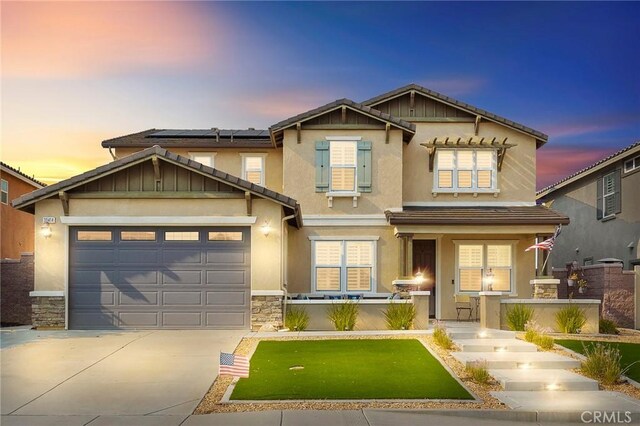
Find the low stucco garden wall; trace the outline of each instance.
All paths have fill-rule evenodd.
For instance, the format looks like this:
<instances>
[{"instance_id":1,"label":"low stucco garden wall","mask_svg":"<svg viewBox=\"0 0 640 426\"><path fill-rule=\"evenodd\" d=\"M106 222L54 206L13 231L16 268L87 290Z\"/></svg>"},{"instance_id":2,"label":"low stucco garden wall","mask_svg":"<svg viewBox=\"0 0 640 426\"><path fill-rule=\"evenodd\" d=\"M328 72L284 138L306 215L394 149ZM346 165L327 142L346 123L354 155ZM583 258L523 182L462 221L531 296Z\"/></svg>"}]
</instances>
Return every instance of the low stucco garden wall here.
<instances>
[{"instance_id":1,"label":"low stucco garden wall","mask_svg":"<svg viewBox=\"0 0 640 426\"><path fill-rule=\"evenodd\" d=\"M599 332L600 300L588 299L573 300L563 299L504 299L500 301L500 323L501 329L508 329L506 318L506 312L516 304L521 304L533 308L534 312L534 320L538 325L552 330L558 332L555 316L558 311L571 305L578 305L585 313L587 321L581 331L583 334L593 334Z\"/></svg>"}]
</instances>

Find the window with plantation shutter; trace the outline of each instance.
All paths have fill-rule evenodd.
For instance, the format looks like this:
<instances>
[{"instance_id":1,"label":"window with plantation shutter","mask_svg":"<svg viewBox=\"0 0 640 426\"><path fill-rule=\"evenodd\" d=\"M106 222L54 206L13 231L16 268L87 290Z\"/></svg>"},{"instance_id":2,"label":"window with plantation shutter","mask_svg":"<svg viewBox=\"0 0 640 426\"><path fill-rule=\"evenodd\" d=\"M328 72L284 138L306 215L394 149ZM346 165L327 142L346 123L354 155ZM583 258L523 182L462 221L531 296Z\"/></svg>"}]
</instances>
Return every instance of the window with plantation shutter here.
<instances>
[{"instance_id":1,"label":"window with plantation shutter","mask_svg":"<svg viewBox=\"0 0 640 426\"><path fill-rule=\"evenodd\" d=\"M434 192L476 192L497 190L497 172L496 151L488 149L437 149L435 159Z\"/></svg>"},{"instance_id":2,"label":"window with plantation shutter","mask_svg":"<svg viewBox=\"0 0 640 426\"><path fill-rule=\"evenodd\" d=\"M331 141L330 146L330 190L334 192L356 192L356 175L357 143L352 141Z\"/></svg>"},{"instance_id":3,"label":"window with plantation shutter","mask_svg":"<svg viewBox=\"0 0 640 426\"><path fill-rule=\"evenodd\" d=\"M484 290L484 281L490 269L492 278L492 291L513 292L514 287L513 266L513 243L499 242L465 242L456 244L458 286L457 291L462 293L467 292L478 292Z\"/></svg>"},{"instance_id":4,"label":"window with plantation shutter","mask_svg":"<svg viewBox=\"0 0 640 426\"><path fill-rule=\"evenodd\" d=\"M338 240L330 241L312 241L313 247L313 263L315 286L315 291L321 292L325 291L334 292L374 292L375 272L375 255L376 246L375 241L366 240L360 241Z\"/></svg>"},{"instance_id":5,"label":"window with plantation shutter","mask_svg":"<svg viewBox=\"0 0 640 426\"><path fill-rule=\"evenodd\" d=\"M252 183L263 186L265 185L265 166L265 159L263 155L259 156L255 156L243 155L243 179Z\"/></svg>"},{"instance_id":6,"label":"window with plantation shutter","mask_svg":"<svg viewBox=\"0 0 640 426\"><path fill-rule=\"evenodd\" d=\"M604 176L602 180L602 204L603 218L613 217L618 211L618 200L620 191L619 184L619 171L615 171Z\"/></svg>"}]
</instances>

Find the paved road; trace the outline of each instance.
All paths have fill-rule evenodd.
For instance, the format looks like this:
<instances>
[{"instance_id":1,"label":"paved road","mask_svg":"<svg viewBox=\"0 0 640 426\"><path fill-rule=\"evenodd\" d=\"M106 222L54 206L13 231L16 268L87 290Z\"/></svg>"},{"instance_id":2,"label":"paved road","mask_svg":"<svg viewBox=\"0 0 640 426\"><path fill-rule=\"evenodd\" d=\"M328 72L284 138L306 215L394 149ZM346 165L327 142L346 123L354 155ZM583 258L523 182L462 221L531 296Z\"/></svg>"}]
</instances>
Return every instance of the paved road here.
<instances>
[{"instance_id":1,"label":"paved road","mask_svg":"<svg viewBox=\"0 0 640 426\"><path fill-rule=\"evenodd\" d=\"M0 339L7 342L0 353L1 414L18 415L88 415L92 419L99 415L140 415L161 414L182 416L182 420L193 411L212 383L217 373L219 351L232 351L246 331L119 331L111 332L63 331L47 332L28 330L2 331ZM11 420L3 416L2 423L6 424Z\"/></svg>"}]
</instances>

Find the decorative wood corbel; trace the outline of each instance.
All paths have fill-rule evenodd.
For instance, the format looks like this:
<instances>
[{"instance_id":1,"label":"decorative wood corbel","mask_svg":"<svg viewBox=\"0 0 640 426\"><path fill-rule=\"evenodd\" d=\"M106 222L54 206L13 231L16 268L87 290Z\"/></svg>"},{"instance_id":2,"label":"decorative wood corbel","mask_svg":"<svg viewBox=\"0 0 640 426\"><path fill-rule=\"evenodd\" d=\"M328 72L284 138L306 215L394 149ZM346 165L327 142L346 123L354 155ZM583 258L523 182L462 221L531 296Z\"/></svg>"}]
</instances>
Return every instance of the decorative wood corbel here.
<instances>
[{"instance_id":1,"label":"decorative wood corbel","mask_svg":"<svg viewBox=\"0 0 640 426\"><path fill-rule=\"evenodd\" d=\"M64 215L65 216L69 216L69 195L65 192L60 190L58 194L62 204Z\"/></svg>"},{"instance_id":2,"label":"decorative wood corbel","mask_svg":"<svg viewBox=\"0 0 640 426\"><path fill-rule=\"evenodd\" d=\"M248 191L245 192L246 208L246 212L247 216L251 216L252 214L252 194Z\"/></svg>"},{"instance_id":3,"label":"decorative wood corbel","mask_svg":"<svg viewBox=\"0 0 640 426\"><path fill-rule=\"evenodd\" d=\"M299 122L297 123L296 124L297 142L299 145L301 142L301 123Z\"/></svg>"}]
</instances>

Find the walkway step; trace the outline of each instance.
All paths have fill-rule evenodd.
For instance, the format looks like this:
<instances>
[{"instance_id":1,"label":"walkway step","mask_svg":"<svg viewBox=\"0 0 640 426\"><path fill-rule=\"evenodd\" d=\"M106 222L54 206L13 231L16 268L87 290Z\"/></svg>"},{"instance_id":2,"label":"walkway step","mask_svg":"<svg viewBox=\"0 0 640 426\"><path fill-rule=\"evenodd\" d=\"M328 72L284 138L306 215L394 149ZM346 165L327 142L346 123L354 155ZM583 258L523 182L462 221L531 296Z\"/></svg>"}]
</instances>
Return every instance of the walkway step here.
<instances>
[{"instance_id":1,"label":"walkway step","mask_svg":"<svg viewBox=\"0 0 640 426\"><path fill-rule=\"evenodd\" d=\"M577 368L581 365L579 361L568 357L553 353L547 352L452 352L452 356L466 366L467 365L478 362L486 362L489 369L512 369L521 368L544 369L568 369Z\"/></svg>"},{"instance_id":2,"label":"walkway step","mask_svg":"<svg viewBox=\"0 0 640 426\"><path fill-rule=\"evenodd\" d=\"M499 391L490 393L513 410L533 410L541 412L581 412L586 411L591 417L585 417L591 420L594 412L620 413L622 417L615 423L629 423L625 419L625 412L640 413L640 401L618 392L604 391L587 391L581 392L573 397L564 394L559 396L557 391Z\"/></svg>"},{"instance_id":3,"label":"walkway step","mask_svg":"<svg viewBox=\"0 0 640 426\"><path fill-rule=\"evenodd\" d=\"M501 385L505 391L543 391L548 390L571 391L597 391L599 388L597 381L580 375L567 370L553 369L547 369L543 370L535 369L493 369L488 371Z\"/></svg>"},{"instance_id":4,"label":"walkway step","mask_svg":"<svg viewBox=\"0 0 640 426\"><path fill-rule=\"evenodd\" d=\"M480 329L458 328L447 328L447 332L452 339L508 339L516 337L516 333L512 331L504 330L487 329L485 330Z\"/></svg>"},{"instance_id":5,"label":"walkway step","mask_svg":"<svg viewBox=\"0 0 640 426\"><path fill-rule=\"evenodd\" d=\"M454 343L460 348L462 352L496 352L500 351L515 352L537 352L537 346L534 344L519 340L513 339L488 339L454 339Z\"/></svg>"}]
</instances>

